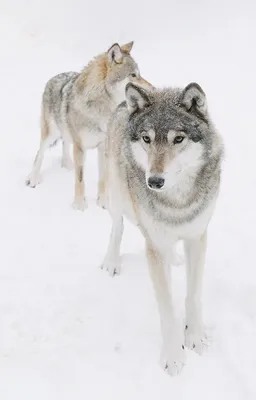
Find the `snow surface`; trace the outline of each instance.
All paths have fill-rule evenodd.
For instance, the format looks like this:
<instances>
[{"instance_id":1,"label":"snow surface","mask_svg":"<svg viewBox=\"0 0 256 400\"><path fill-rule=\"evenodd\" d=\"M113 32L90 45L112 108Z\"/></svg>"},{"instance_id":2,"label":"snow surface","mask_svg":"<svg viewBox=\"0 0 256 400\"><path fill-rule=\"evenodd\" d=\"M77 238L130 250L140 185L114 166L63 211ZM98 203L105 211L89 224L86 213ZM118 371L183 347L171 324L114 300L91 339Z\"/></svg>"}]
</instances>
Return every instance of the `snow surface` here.
<instances>
[{"instance_id":1,"label":"snow surface","mask_svg":"<svg viewBox=\"0 0 256 400\"><path fill-rule=\"evenodd\" d=\"M254 1L176 1L141 2L60 0L6 1L0 2L1 80L1 109L0 176L2 188L1 203L0 324L0 400L9 400L151 399L248 400L256 398L256 294L255 249L256 201L255 149L255 16L256 6ZM39 121L41 96L46 80L60 72L81 69L93 56L106 49L114 42L124 43L135 39L133 54L138 62L143 76L155 85L185 85L193 80L199 82L207 94L211 114L225 141L226 151L221 194L210 229L204 292L205 321L212 344L202 357L188 351L188 361L180 376L171 379L158 365L161 341L158 312L145 260L143 240L137 229L126 223L123 244L123 270L121 276L113 279L98 268L104 256L110 230L110 219L106 211L99 209L95 203L97 179L96 151L89 151L86 176L90 208L84 213L74 211L71 207L73 192L73 173L60 169L60 147L48 151L43 168L43 183L33 190L24 185L39 143ZM184 313L184 266L174 268L174 287L177 307Z\"/></svg>"}]
</instances>

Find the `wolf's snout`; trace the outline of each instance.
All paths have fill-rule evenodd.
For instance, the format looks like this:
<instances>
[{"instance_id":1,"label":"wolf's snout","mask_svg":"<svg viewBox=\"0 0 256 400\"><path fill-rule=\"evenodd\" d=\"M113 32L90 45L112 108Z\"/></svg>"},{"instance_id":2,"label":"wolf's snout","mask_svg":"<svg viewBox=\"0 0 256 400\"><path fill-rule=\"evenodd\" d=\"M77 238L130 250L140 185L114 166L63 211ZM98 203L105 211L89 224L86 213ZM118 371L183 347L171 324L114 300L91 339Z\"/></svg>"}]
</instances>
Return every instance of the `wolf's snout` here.
<instances>
[{"instance_id":1,"label":"wolf's snout","mask_svg":"<svg viewBox=\"0 0 256 400\"><path fill-rule=\"evenodd\" d=\"M152 189L161 189L164 185L165 179L160 177L154 176L148 178L148 186Z\"/></svg>"}]
</instances>

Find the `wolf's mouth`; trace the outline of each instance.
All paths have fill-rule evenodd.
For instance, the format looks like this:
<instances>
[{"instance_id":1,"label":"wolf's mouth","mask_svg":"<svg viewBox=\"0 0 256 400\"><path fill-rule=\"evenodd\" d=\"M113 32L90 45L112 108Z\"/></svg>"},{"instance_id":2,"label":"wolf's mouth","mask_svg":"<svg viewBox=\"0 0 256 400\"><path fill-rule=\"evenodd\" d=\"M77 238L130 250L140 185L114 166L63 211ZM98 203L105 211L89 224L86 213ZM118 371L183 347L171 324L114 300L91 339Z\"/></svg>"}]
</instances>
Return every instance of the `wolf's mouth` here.
<instances>
[{"instance_id":1,"label":"wolf's mouth","mask_svg":"<svg viewBox=\"0 0 256 400\"><path fill-rule=\"evenodd\" d=\"M151 190L157 192L163 192L167 189L164 187L159 188L155 187L150 187L148 183L147 182L147 187Z\"/></svg>"}]
</instances>

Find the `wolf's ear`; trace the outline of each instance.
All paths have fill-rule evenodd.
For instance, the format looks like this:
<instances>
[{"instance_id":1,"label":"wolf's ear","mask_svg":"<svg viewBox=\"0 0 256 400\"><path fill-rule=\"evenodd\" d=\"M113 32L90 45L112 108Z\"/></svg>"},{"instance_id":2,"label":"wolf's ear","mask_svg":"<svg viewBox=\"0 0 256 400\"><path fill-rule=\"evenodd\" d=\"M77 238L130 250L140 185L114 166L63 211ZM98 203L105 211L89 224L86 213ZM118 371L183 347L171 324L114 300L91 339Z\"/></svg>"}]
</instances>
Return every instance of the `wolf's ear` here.
<instances>
[{"instance_id":1,"label":"wolf's ear","mask_svg":"<svg viewBox=\"0 0 256 400\"><path fill-rule=\"evenodd\" d=\"M147 92L143 89L129 82L126 86L125 91L128 108L131 113L135 112L135 111L144 109L145 108L150 105L150 101Z\"/></svg>"},{"instance_id":2,"label":"wolf's ear","mask_svg":"<svg viewBox=\"0 0 256 400\"><path fill-rule=\"evenodd\" d=\"M108 53L108 57L110 64L113 61L117 63L121 63L123 59L123 56L122 51L119 45L120 44L114 43L109 49L107 53Z\"/></svg>"},{"instance_id":3,"label":"wolf's ear","mask_svg":"<svg viewBox=\"0 0 256 400\"><path fill-rule=\"evenodd\" d=\"M205 118L207 115L207 106L206 97L204 92L202 88L196 83L190 83L190 84L186 86L182 93L181 98L181 105L185 107L188 112L193 114L199 117L200 118Z\"/></svg>"},{"instance_id":4,"label":"wolf's ear","mask_svg":"<svg viewBox=\"0 0 256 400\"><path fill-rule=\"evenodd\" d=\"M134 42L132 41L130 42L125 44L121 46L122 51L126 53L130 54L131 51L134 44Z\"/></svg>"}]
</instances>

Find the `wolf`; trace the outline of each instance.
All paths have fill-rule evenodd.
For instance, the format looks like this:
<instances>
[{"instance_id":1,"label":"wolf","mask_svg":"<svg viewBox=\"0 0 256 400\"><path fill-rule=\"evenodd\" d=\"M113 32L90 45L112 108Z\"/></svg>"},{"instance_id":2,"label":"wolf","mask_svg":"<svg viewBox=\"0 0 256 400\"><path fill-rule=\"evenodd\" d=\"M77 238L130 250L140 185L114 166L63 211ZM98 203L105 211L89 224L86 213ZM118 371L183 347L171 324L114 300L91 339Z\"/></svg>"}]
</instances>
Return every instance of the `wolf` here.
<instances>
[{"instance_id":1,"label":"wolf","mask_svg":"<svg viewBox=\"0 0 256 400\"><path fill-rule=\"evenodd\" d=\"M98 193L98 204L104 207L104 194L105 186L103 181L105 160L104 142L106 137L108 119L119 103L125 99L125 87L128 82L133 82L144 87L149 87L150 83L141 77L138 66L130 54L134 42L130 42L121 46L117 43L113 44L106 52L97 56L83 69L81 73L73 72L62 73L54 77L47 82L43 95L41 114L41 135L40 146L35 158L32 171L25 183L29 186L34 188L39 182L39 176L45 150L52 145L61 137L62 141L62 166L68 169L72 169L72 161L70 155L70 144L73 144L73 157L75 169L75 195L73 204L75 208L83 211L87 205L84 187L84 168L86 149L98 148L98 164L99 170Z\"/></svg>"},{"instance_id":2,"label":"wolf","mask_svg":"<svg viewBox=\"0 0 256 400\"><path fill-rule=\"evenodd\" d=\"M185 346L201 354L205 344L202 316L202 286L207 240L207 228L213 214L220 187L221 169L224 150L222 139L213 124L209 115L205 93L197 83L191 83L184 88L169 88L152 90L143 88L129 82L126 87L126 101L120 104L111 118L108 126L106 179L107 183L108 210L112 220L112 226L107 253L101 266L112 276L120 273L120 247L123 231L123 215L139 228L145 239L146 256L159 310L163 345L160 360L162 366L171 375L176 375L181 371L186 359ZM174 310L170 283L171 267L174 247L179 240L183 242L186 265L187 294L185 304L186 314L184 327Z\"/></svg>"}]
</instances>

